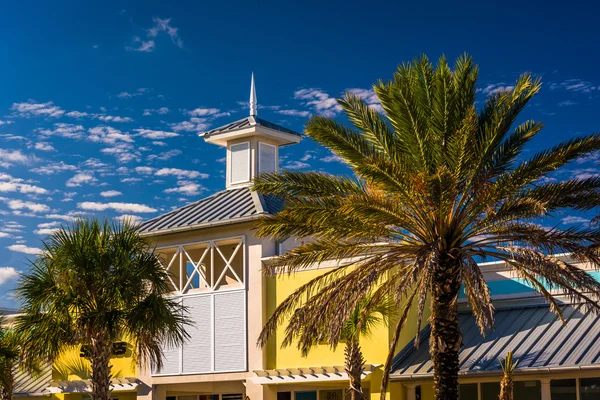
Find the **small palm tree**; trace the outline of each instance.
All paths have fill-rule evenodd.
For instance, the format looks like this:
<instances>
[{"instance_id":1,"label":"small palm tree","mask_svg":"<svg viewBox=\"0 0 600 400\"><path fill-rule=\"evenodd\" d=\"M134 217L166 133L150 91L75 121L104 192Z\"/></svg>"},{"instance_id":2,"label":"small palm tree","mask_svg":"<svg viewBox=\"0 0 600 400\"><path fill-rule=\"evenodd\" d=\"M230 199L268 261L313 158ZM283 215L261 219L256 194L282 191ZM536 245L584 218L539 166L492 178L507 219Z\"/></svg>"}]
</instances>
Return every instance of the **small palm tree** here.
<instances>
[{"instance_id":1,"label":"small palm tree","mask_svg":"<svg viewBox=\"0 0 600 400\"><path fill-rule=\"evenodd\" d=\"M505 261L518 276L543 295L562 319L561 311L551 290L559 290L595 308L600 308L593 298L600 294L600 283L575 265L551 254L568 252L575 261L600 266L600 230L587 226L545 228L539 225L541 219L574 210L590 210L600 205L600 177L560 181L550 174L570 162L600 150L600 134L573 138L524 160L524 148L542 130L542 123L528 120L512 127L531 98L540 90L541 82L527 74L521 75L512 88L491 93L479 111L476 102L478 67L465 55L451 68L443 56L435 68L425 56L399 68L390 82L378 82L373 88L381 104L381 113L350 92L338 101L353 127L321 116L313 116L305 127L306 134L328 148L351 167L355 177L335 176L320 172L285 171L260 175L252 187L263 194L280 196L287 202L282 212L259 219L257 236L282 240L291 237L311 239L279 257L263 271L269 276L295 272L330 259L339 261L334 268L299 288L278 306L262 331L258 343L263 346L279 325L286 324L283 346L297 342L300 349L310 348L314 336L323 325L334 344L343 338L343 327L356 306L368 296L372 296L367 308L390 296L403 313L396 324L382 383L383 398L401 329L415 304L418 331L429 298L431 334L429 347L433 363L436 399L458 400L459 351L462 341L458 320L458 296L463 286L481 332L493 327L493 309L489 289L476 261L487 257Z\"/></svg>"},{"instance_id":2,"label":"small palm tree","mask_svg":"<svg viewBox=\"0 0 600 400\"><path fill-rule=\"evenodd\" d=\"M365 400L361 382L365 361L360 344L361 338L368 338L376 326L382 323L387 323L389 317L393 312L393 304L388 301L384 301L370 308L364 308L370 299L364 299L354 310L347 321L343 329L342 339L345 343L345 368L349 378L349 391L352 400Z\"/></svg>"},{"instance_id":3,"label":"small palm tree","mask_svg":"<svg viewBox=\"0 0 600 400\"><path fill-rule=\"evenodd\" d=\"M6 318L0 314L0 400L10 400L13 398L14 386L14 369L16 368L19 358L19 349L15 334L13 330L8 328L6 324Z\"/></svg>"},{"instance_id":4,"label":"small palm tree","mask_svg":"<svg viewBox=\"0 0 600 400\"><path fill-rule=\"evenodd\" d=\"M513 360L513 356L512 352L508 352L506 358L500 362L503 373L503 376L500 385L500 391L499 400L513 400L513 382L512 377L518 363L518 360Z\"/></svg>"},{"instance_id":5,"label":"small palm tree","mask_svg":"<svg viewBox=\"0 0 600 400\"><path fill-rule=\"evenodd\" d=\"M67 346L87 346L90 355L92 395L93 400L109 400L110 394L112 342L125 339L133 345L137 359L142 363L149 362L160 368L162 364L162 344L179 345L187 338L184 327L188 322L179 303L164 296L170 291L167 274L148 243L138 232L135 226L126 221L123 225L114 225L96 220L78 220L72 226L55 231L44 243L43 254L31 263L31 271L20 279L17 293L23 302L23 315L16 318L16 327L21 334L24 357L54 361Z\"/></svg>"}]
</instances>

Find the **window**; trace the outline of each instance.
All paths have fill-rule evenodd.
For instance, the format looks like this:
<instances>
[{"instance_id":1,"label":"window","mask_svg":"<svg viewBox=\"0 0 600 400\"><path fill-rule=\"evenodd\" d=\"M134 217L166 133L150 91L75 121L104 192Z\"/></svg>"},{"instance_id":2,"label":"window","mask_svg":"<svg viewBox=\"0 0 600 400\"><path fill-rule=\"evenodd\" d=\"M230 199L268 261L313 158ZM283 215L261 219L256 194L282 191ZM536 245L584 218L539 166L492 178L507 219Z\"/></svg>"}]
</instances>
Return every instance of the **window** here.
<instances>
[{"instance_id":1,"label":"window","mask_svg":"<svg viewBox=\"0 0 600 400\"><path fill-rule=\"evenodd\" d=\"M486 383L482 383L481 386L481 400L496 400L499 398L500 390L500 386L499 382L488 382Z\"/></svg>"},{"instance_id":2,"label":"window","mask_svg":"<svg viewBox=\"0 0 600 400\"><path fill-rule=\"evenodd\" d=\"M595 400L600 399L600 378L580 378L580 400Z\"/></svg>"},{"instance_id":3,"label":"window","mask_svg":"<svg viewBox=\"0 0 600 400\"><path fill-rule=\"evenodd\" d=\"M277 400L292 400L291 392L278 392L277 395Z\"/></svg>"},{"instance_id":4,"label":"window","mask_svg":"<svg viewBox=\"0 0 600 400\"><path fill-rule=\"evenodd\" d=\"M320 390L319 393L319 400L344 400L344 395L343 390L339 389L341 390Z\"/></svg>"},{"instance_id":5,"label":"window","mask_svg":"<svg viewBox=\"0 0 600 400\"><path fill-rule=\"evenodd\" d=\"M478 397L478 386L475 382L474 384L460 384L459 387L459 399L462 400L476 400Z\"/></svg>"},{"instance_id":6,"label":"window","mask_svg":"<svg viewBox=\"0 0 600 400\"><path fill-rule=\"evenodd\" d=\"M230 147L230 183L234 184L237 183L248 182L250 179L250 157L249 142L245 142L241 143L233 144Z\"/></svg>"},{"instance_id":7,"label":"window","mask_svg":"<svg viewBox=\"0 0 600 400\"><path fill-rule=\"evenodd\" d=\"M295 400L317 400L317 392L315 391L308 391L304 392L295 392Z\"/></svg>"},{"instance_id":8,"label":"window","mask_svg":"<svg viewBox=\"0 0 600 400\"><path fill-rule=\"evenodd\" d=\"M541 385L539 381L515 381L514 384L514 400L541 400Z\"/></svg>"},{"instance_id":9,"label":"window","mask_svg":"<svg viewBox=\"0 0 600 400\"><path fill-rule=\"evenodd\" d=\"M576 379L563 379L561 380L552 380L550 385L551 387L551 400L577 400Z\"/></svg>"},{"instance_id":10,"label":"window","mask_svg":"<svg viewBox=\"0 0 600 400\"><path fill-rule=\"evenodd\" d=\"M259 147L258 170L259 173L276 171L277 168L276 163L276 150L277 152L276 146L260 142L259 143Z\"/></svg>"},{"instance_id":11,"label":"window","mask_svg":"<svg viewBox=\"0 0 600 400\"><path fill-rule=\"evenodd\" d=\"M235 393L237 394L222 394L221 398L223 399L221 400L243 400L244 396L240 393Z\"/></svg>"}]
</instances>

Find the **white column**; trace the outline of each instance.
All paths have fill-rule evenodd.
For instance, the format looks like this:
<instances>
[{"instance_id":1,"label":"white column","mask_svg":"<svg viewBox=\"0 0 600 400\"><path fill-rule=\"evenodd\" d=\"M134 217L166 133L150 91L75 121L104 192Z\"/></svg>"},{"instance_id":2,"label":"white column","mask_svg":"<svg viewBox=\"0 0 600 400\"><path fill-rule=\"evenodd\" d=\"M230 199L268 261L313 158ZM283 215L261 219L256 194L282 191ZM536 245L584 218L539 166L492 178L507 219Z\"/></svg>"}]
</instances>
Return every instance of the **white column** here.
<instances>
[{"instance_id":1,"label":"white column","mask_svg":"<svg viewBox=\"0 0 600 400\"><path fill-rule=\"evenodd\" d=\"M407 384L406 387L406 400L416 400L416 384Z\"/></svg>"},{"instance_id":2,"label":"white column","mask_svg":"<svg viewBox=\"0 0 600 400\"><path fill-rule=\"evenodd\" d=\"M551 380L547 378L546 379L542 379L540 380L541 384L541 400L551 400L551 388L550 384Z\"/></svg>"}]
</instances>

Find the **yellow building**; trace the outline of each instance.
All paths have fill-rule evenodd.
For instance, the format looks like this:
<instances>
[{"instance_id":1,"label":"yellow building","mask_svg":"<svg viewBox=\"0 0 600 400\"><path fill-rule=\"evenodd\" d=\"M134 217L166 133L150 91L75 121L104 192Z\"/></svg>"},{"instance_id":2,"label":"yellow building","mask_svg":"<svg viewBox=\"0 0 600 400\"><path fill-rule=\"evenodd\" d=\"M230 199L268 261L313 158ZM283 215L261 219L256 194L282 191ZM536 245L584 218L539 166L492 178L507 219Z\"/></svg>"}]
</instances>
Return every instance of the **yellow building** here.
<instances>
[{"instance_id":1,"label":"yellow building","mask_svg":"<svg viewBox=\"0 0 600 400\"><path fill-rule=\"evenodd\" d=\"M264 323L278 304L302 284L336 265L332 262L276 279L266 279L260 270L274 257L295 245L293 238L283 243L253 237L256 218L277 212L282 206L281 200L250 191L251 181L258 173L278 170L279 147L298 143L302 135L257 117L256 97L253 83L249 116L202 134L205 142L227 148L226 189L145 222L140 227L142 233L155 244L170 278L173 296L188 308L192 324L188 329L191 339L181 347L164 349L165 359L163 369L148 368L135 370L126 357L113 359L113 372L119 370L119 378L136 377L127 380L130 391L115 390L113 394L116 399L164 400L342 400L349 382L344 367L343 348L333 352L326 344L315 349L304 359L294 347L280 348L283 326L265 348L257 348L256 342ZM461 354L461 400L496 400L500 375L499 360L511 349L519 360L515 400L581 400L600 399L600 326L598 317L565 299L566 325L562 326L529 286L514 277L512 271L501 262L480 265L491 289L497 312L496 329L483 339L469 314L467 302L461 299L461 327L465 338ZM416 322L412 321L404 330L392 371L388 397L395 400L433 399L431 362L428 353L428 328L422 329L420 349L412 348ZM361 342L366 362L363 387L371 400L378 400L383 367L392 337L389 327L379 326L370 338ZM63 386L70 387L86 378L71 371L59 378L54 367L52 387L60 380L71 380ZM75 349L63 358L82 362ZM69 400L83 394L55 394Z\"/></svg>"}]
</instances>

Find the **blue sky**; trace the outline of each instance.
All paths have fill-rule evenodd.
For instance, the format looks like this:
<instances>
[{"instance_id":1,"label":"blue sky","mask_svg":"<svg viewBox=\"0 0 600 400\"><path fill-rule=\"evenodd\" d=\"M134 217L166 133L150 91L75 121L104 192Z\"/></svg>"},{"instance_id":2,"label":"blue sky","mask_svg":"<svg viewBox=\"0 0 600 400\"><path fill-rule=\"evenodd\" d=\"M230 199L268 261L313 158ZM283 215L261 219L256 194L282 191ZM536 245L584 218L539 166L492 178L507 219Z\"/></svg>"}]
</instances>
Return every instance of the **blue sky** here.
<instances>
[{"instance_id":1,"label":"blue sky","mask_svg":"<svg viewBox=\"0 0 600 400\"><path fill-rule=\"evenodd\" d=\"M524 118L545 121L546 127L528 150L532 152L573 136L599 131L600 79L596 24L598 12L593 3L509 2L410 2L353 1L333 2L144 2L122 1L86 2L19 2L5 3L0 18L0 302L0 307L16 306L11 294L19 272L27 270L27 259L35 256L46 233L79 215L117 217L129 214L146 219L224 188L224 150L203 142L196 133L246 116L250 74L255 71L260 117L300 131L309 114L323 114L342 119L333 99L351 88L377 107L369 87L377 78L388 79L397 65L424 53L436 60L443 52L450 60L467 51L480 66L480 97L513 83L519 74L529 71L543 78L545 88L524 112ZM326 150L307 140L282 150L282 167L343 173L348 171ZM599 172L595 161L582 161L569 166L560 177L585 176ZM565 224L585 222L589 215L560 215L555 222Z\"/></svg>"}]
</instances>

